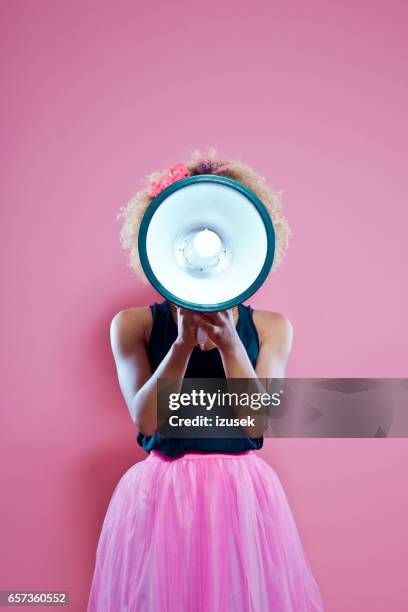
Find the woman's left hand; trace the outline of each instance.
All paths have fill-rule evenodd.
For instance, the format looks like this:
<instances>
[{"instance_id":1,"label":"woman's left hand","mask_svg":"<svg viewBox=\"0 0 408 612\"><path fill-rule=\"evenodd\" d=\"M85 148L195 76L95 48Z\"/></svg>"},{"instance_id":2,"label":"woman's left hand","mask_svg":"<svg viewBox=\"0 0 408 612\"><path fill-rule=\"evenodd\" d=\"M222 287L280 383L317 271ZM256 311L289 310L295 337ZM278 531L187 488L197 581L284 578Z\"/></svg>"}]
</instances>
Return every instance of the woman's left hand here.
<instances>
[{"instance_id":1,"label":"woman's left hand","mask_svg":"<svg viewBox=\"0 0 408 612\"><path fill-rule=\"evenodd\" d=\"M233 313L232 309L215 312L197 313L193 314L193 319L198 326L206 332L209 338L218 348L222 353L230 352L239 346L240 340L234 324Z\"/></svg>"}]
</instances>

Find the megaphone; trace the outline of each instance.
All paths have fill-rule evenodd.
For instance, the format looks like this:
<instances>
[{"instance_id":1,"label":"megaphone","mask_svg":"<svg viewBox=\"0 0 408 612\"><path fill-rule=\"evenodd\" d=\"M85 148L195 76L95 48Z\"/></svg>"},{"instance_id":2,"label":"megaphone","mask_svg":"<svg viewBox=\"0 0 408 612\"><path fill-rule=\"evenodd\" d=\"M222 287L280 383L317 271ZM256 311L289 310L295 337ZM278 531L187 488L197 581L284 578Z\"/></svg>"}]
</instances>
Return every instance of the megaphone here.
<instances>
[{"instance_id":1,"label":"megaphone","mask_svg":"<svg viewBox=\"0 0 408 612\"><path fill-rule=\"evenodd\" d=\"M148 280L161 295L178 306L196 311L207 312L229 309L252 296L265 280L272 266L275 252L275 233L272 221L265 206L254 192L240 182L218 175L205 174L191 176L175 181L162 190L152 201L143 215L138 234L138 248L141 265ZM205 343L208 334L198 328L197 343Z\"/></svg>"}]
</instances>

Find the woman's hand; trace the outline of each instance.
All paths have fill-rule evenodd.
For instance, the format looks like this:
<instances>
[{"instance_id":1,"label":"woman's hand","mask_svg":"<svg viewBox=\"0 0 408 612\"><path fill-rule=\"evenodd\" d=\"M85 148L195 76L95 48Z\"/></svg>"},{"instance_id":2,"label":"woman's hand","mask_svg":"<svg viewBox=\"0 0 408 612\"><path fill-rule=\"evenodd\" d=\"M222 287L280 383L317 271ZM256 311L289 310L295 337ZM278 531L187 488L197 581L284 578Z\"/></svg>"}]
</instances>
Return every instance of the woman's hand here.
<instances>
[{"instance_id":1,"label":"woman's hand","mask_svg":"<svg viewBox=\"0 0 408 612\"><path fill-rule=\"evenodd\" d=\"M210 339L218 348L223 353L233 352L239 346L241 342L234 324L233 313L233 309L229 309L216 312L196 313L192 317L196 325L205 331Z\"/></svg>"},{"instance_id":2,"label":"woman's hand","mask_svg":"<svg viewBox=\"0 0 408 612\"><path fill-rule=\"evenodd\" d=\"M177 306L178 334L176 341L176 343L191 352L197 343L197 324L193 321L194 312L190 310Z\"/></svg>"}]
</instances>

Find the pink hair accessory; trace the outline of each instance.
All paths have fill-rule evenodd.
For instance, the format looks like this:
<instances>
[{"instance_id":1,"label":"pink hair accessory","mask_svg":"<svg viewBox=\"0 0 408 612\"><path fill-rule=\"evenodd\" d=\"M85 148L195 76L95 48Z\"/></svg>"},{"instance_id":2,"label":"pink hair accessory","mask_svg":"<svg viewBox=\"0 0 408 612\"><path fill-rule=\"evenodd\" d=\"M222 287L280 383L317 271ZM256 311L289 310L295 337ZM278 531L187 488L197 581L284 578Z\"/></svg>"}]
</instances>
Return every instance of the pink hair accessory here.
<instances>
[{"instance_id":1,"label":"pink hair accessory","mask_svg":"<svg viewBox=\"0 0 408 612\"><path fill-rule=\"evenodd\" d=\"M167 174L158 180L152 183L150 191L150 195L155 197L168 186L173 183L186 177L190 176L190 172L184 163L180 162L173 165L169 168Z\"/></svg>"}]
</instances>

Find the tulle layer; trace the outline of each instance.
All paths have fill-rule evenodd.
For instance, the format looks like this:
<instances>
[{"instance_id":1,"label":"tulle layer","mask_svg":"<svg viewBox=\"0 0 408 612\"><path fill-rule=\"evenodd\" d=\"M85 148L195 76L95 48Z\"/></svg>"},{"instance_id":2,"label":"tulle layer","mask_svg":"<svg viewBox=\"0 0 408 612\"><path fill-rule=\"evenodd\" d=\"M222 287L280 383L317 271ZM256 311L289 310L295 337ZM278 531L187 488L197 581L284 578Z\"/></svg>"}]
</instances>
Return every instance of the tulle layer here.
<instances>
[{"instance_id":1,"label":"tulle layer","mask_svg":"<svg viewBox=\"0 0 408 612\"><path fill-rule=\"evenodd\" d=\"M276 472L268 463L252 451L234 454L211 454L189 453L175 459L169 459L154 450L146 459L130 467L117 484L110 501L98 543L94 573L86 612L320 612L324 609L320 593L301 543L293 515Z\"/></svg>"}]
</instances>

